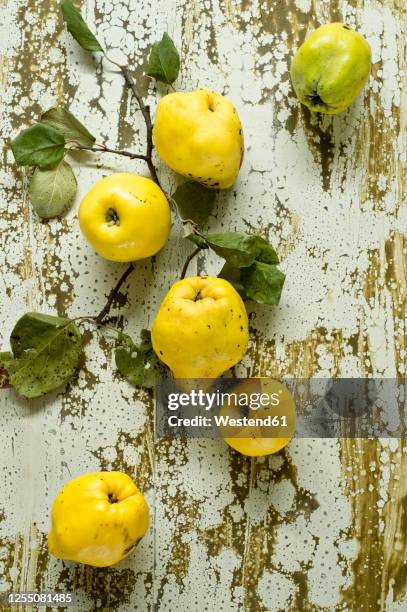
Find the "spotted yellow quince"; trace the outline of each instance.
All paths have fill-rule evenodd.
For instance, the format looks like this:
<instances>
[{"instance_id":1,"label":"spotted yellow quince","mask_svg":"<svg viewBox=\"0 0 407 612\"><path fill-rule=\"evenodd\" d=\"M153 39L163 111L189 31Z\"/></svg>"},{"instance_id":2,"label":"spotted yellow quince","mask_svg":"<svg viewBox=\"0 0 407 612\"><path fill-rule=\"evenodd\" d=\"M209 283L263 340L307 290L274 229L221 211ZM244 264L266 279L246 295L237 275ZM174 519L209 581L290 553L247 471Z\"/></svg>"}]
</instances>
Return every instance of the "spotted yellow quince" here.
<instances>
[{"instance_id":1,"label":"spotted yellow quince","mask_svg":"<svg viewBox=\"0 0 407 612\"><path fill-rule=\"evenodd\" d=\"M169 204L164 194L158 185L150 179L129 173L116 173L99 180L82 200L78 213L80 226L85 237L97 252L106 259L119 262L131 262L149 257L157 253L167 242L171 226L171 217Z\"/></svg>"},{"instance_id":2,"label":"spotted yellow quince","mask_svg":"<svg viewBox=\"0 0 407 612\"><path fill-rule=\"evenodd\" d=\"M169 94L162 98L158 104L153 131L154 144L159 155L172 170L190 179L201 183L209 188L222 189L230 187L235 181L242 163L244 147L242 126L234 105L225 97L213 91L205 89L199 89L188 93L178 92Z\"/></svg>"},{"instance_id":3,"label":"spotted yellow quince","mask_svg":"<svg viewBox=\"0 0 407 612\"><path fill-rule=\"evenodd\" d=\"M240 296L229 282L223 279L207 276L198 276L184 279L175 283L164 298L153 324L151 337L154 350L158 356L171 370L176 378L216 378L240 361L246 352L248 343L248 319L244 304Z\"/></svg>"},{"instance_id":4,"label":"spotted yellow quince","mask_svg":"<svg viewBox=\"0 0 407 612\"><path fill-rule=\"evenodd\" d=\"M94 472L84 474L68 482L57 495L51 510L52 527L48 537L49 552L56 557L98 567L107 567L118 562L129 554L146 532L149 526L149 510L143 495L128 475L120 472Z\"/></svg>"}]
</instances>

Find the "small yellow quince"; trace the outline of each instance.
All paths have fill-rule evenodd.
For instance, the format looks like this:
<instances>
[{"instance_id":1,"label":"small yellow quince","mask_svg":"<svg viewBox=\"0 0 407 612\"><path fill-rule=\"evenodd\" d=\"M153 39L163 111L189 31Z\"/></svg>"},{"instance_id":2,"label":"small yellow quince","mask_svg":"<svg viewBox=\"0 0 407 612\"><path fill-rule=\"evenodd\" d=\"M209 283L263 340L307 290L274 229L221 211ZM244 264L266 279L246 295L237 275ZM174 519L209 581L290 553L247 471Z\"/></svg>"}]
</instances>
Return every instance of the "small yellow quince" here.
<instances>
[{"instance_id":1,"label":"small yellow quince","mask_svg":"<svg viewBox=\"0 0 407 612\"><path fill-rule=\"evenodd\" d=\"M227 98L215 92L203 88L187 93L178 92L165 95L158 104L153 133L154 141L158 154L171 169L184 176L201 183L210 188L229 188L235 181L242 162L244 148L242 126L235 107Z\"/></svg>"},{"instance_id":2,"label":"small yellow quince","mask_svg":"<svg viewBox=\"0 0 407 612\"><path fill-rule=\"evenodd\" d=\"M261 428L251 427L250 432L251 437L240 438L234 437L224 438L224 440L229 446L243 455L253 457L259 457L277 453L281 450L290 442L291 438L287 437L281 438L268 438L262 437Z\"/></svg>"},{"instance_id":3,"label":"small yellow quince","mask_svg":"<svg viewBox=\"0 0 407 612\"><path fill-rule=\"evenodd\" d=\"M106 259L119 262L129 262L149 257L157 253L167 242L171 225L170 207L164 194L157 184L148 178L128 173L117 173L106 177L97 182L82 200L78 213L80 226L85 237L97 252Z\"/></svg>"},{"instance_id":4,"label":"small yellow quince","mask_svg":"<svg viewBox=\"0 0 407 612\"><path fill-rule=\"evenodd\" d=\"M271 403L264 408L253 408L234 404L221 406L220 415L238 419L244 416L255 421L258 418L263 424L268 417L276 419L276 424L271 427L260 424L249 424L238 427L225 426L221 428L224 440L229 446L243 455L252 457L259 456L264 456L278 452L290 442L295 432L296 418L295 404L291 394L283 383L271 379L261 377L257 379L247 379L240 383L238 388L234 388L233 392L253 397L262 394L270 396L274 395L278 400L278 404ZM273 433L273 437L269 437L271 432Z\"/></svg>"},{"instance_id":5,"label":"small yellow quince","mask_svg":"<svg viewBox=\"0 0 407 612\"><path fill-rule=\"evenodd\" d=\"M230 283L220 278L219 277L190 277L175 283L164 298L152 327L152 343L154 350L160 359L169 366L176 378L215 378L240 361L246 351L248 343L248 320L246 310L242 299Z\"/></svg>"},{"instance_id":6,"label":"small yellow quince","mask_svg":"<svg viewBox=\"0 0 407 612\"><path fill-rule=\"evenodd\" d=\"M147 504L142 494L129 476L120 472L95 472L82 475L68 482L57 495L51 510L52 527L48 537L49 552L57 557L97 567L105 567L115 564L129 554L146 532L149 526L149 512Z\"/></svg>"},{"instance_id":7,"label":"small yellow quince","mask_svg":"<svg viewBox=\"0 0 407 612\"><path fill-rule=\"evenodd\" d=\"M337 114L348 108L364 87L369 75L371 64L371 55L370 46L363 36L346 25L341 23L330 23L320 27L311 34L299 48L293 59L291 67L291 79L297 96L301 103L307 106L314 111L326 114Z\"/></svg>"}]
</instances>

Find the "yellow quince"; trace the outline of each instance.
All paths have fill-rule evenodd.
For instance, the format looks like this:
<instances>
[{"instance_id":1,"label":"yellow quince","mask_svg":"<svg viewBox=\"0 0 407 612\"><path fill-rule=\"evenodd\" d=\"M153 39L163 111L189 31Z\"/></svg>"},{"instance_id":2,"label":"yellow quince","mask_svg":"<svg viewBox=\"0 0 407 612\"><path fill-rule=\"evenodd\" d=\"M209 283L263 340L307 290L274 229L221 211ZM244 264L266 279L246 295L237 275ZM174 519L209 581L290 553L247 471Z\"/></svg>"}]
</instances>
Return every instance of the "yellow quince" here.
<instances>
[{"instance_id":1,"label":"yellow quince","mask_svg":"<svg viewBox=\"0 0 407 612\"><path fill-rule=\"evenodd\" d=\"M240 296L228 281L216 277L203 276L186 278L175 283L164 298L153 324L151 337L154 350L160 359L169 366L176 378L216 378L241 360L247 349L248 341L248 319L244 304Z\"/></svg>"},{"instance_id":2,"label":"yellow quince","mask_svg":"<svg viewBox=\"0 0 407 612\"><path fill-rule=\"evenodd\" d=\"M153 133L154 143L159 155L172 170L210 188L219 189L229 188L235 181L242 163L244 147L242 126L235 107L227 98L215 92L203 88L187 93L180 92L168 94L159 101L156 114Z\"/></svg>"},{"instance_id":3,"label":"yellow quince","mask_svg":"<svg viewBox=\"0 0 407 612\"><path fill-rule=\"evenodd\" d=\"M164 194L157 184L148 178L128 173L117 173L106 177L97 182L82 200L78 213L80 226L85 237L97 252L106 259L119 262L130 262L149 257L157 253L167 242L171 226L171 217L169 204Z\"/></svg>"},{"instance_id":4,"label":"yellow quince","mask_svg":"<svg viewBox=\"0 0 407 612\"><path fill-rule=\"evenodd\" d=\"M146 532L149 526L149 510L143 495L129 476L120 472L92 472L80 476L68 482L57 495L51 510L52 527L48 537L48 547L51 554L57 557L97 567L107 567L118 562L129 554Z\"/></svg>"},{"instance_id":5,"label":"yellow quince","mask_svg":"<svg viewBox=\"0 0 407 612\"><path fill-rule=\"evenodd\" d=\"M220 415L232 419L241 419L244 415L248 420L248 424L244 424L239 427L226 425L220 428L225 441L229 446L243 455L252 457L273 454L284 448L291 440L295 432L296 418L295 404L292 396L286 386L279 382L269 378L260 377L256 379L247 379L240 383L237 388L233 388L233 392L239 395L245 394L252 397L267 396L271 399L265 401L264 407L243 406L236 403L221 406ZM266 422L269 417L273 425L260 424ZM256 419L261 423L257 424ZM254 424L250 424L251 419ZM272 432L273 437L269 437Z\"/></svg>"}]
</instances>

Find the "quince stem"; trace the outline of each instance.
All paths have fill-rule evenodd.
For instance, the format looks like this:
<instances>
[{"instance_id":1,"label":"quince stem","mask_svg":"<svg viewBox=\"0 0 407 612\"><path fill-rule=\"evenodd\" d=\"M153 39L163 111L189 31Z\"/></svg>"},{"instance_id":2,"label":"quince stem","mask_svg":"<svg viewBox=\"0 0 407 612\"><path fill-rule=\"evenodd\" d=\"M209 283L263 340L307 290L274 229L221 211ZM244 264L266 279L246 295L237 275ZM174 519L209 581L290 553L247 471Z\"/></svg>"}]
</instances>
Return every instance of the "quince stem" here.
<instances>
[{"instance_id":1,"label":"quince stem","mask_svg":"<svg viewBox=\"0 0 407 612\"><path fill-rule=\"evenodd\" d=\"M146 125L147 145L146 153L144 157L149 169L152 178L158 185L161 189L161 186L154 163L152 159L153 149L153 129L150 110L150 106L146 105L135 81L134 80L128 67L122 65L105 55L105 58L111 63L117 66L121 71L126 82L136 99L143 116Z\"/></svg>"},{"instance_id":2,"label":"quince stem","mask_svg":"<svg viewBox=\"0 0 407 612\"><path fill-rule=\"evenodd\" d=\"M125 156L131 159L140 159L147 162L148 161L146 156L142 154L133 153L128 151L111 149L104 144L98 143L91 147L87 147L82 145L76 144L72 147L74 149L85 150L93 152L109 153L118 155Z\"/></svg>"},{"instance_id":3,"label":"quince stem","mask_svg":"<svg viewBox=\"0 0 407 612\"><path fill-rule=\"evenodd\" d=\"M101 325L106 317L109 313L112 306L114 302L117 297L122 286L129 276L134 269L133 263L132 262L119 279L115 286L113 287L108 296L107 302L103 308L97 316L93 318L96 324Z\"/></svg>"},{"instance_id":4,"label":"quince stem","mask_svg":"<svg viewBox=\"0 0 407 612\"><path fill-rule=\"evenodd\" d=\"M180 280L184 279L186 275L188 267L190 263L193 259L202 249L198 246L188 257L184 265L181 273Z\"/></svg>"}]
</instances>

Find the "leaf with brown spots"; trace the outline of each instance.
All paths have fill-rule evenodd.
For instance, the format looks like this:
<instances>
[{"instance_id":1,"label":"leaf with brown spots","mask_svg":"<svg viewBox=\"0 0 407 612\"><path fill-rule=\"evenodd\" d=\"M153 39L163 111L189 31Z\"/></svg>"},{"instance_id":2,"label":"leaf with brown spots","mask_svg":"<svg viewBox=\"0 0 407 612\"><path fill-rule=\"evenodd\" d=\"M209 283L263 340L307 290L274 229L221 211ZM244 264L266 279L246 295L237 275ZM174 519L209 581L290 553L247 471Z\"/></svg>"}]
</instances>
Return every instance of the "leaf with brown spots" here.
<instances>
[{"instance_id":1,"label":"leaf with brown spots","mask_svg":"<svg viewBox=\"0 0 407 612\"><path fill-rule=\"evenodd\" d=\"M35 398L59 387L68 381L76 371L82 354L82 341L80 333L74 322L69 319L36 313L26 313L17 322L11 334L10 341L12 353L2 353L2 361L9 374L9 380L11 385L20 396L27 398Z\"/></svg>"},{"instance_id":2,"label":"leaf with brown spots","mask_svg":"<svg viewBox=\"0 0 407 612\"><path fill-rule=\"evenodd\" d=\"M169 370L158 358L153 349L151 341L151 333L147 330L142 330L141 335L141 343L137 346L128 335L120 334L118 341L119 343L115 350L115 361L118 370L131 384L149 389L153 388L158 378L166 378L169 374Z\"/></svg>"}]
</instances>

